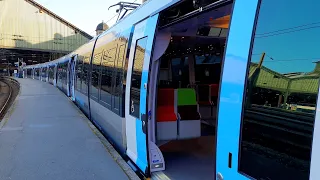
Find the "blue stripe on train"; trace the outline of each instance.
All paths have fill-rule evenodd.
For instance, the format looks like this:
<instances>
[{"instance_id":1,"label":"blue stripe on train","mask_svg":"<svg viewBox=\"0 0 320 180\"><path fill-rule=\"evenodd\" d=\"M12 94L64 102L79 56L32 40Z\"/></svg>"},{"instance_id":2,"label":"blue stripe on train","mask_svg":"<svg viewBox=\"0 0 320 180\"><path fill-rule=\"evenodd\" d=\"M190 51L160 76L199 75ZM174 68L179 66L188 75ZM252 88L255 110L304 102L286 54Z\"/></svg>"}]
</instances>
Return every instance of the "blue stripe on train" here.
<instances>
[{"instance_id":1,"label":"blue stripe on train","mask_svg":"<svg viewBox=\"0 0 320 180\"><path fill-rule=\"evenodd\" d=\"M148 36L147 43L145 51L145 59L143 65L144 69L142 72L140 91L140 116L142 114L146 115L145 119L146 117L147 119L147 111L146 113L147 103L146 105L147 99L147 88L143 87L145 86L143 85L148 83L149 63L150 60L151 62L151 54L155 32L157 22L159 14L156 14L148 19L147 22L145 31L144 36ZM137 160L136 164L142 171L146 171L146 169L148 166L148 160L147 143L147 139L146 135L143 131L142 121L141 120L141 116L140 119L136 119L136 128L137 150Z\"/></svg>"},{"instance_id":2,"label":"blue stripe on train","mask_svg":"<svg viewBox=\"0 0 320 180\"><path fill-rule=\"evenodd\" d=\"M138 167L142 170L145 170L147 167L147 146L146 148L147 141L146 143L147 138L145 133L144 133L142 128L143 128L142 122L140 116L140 119L136 119L136 129L137 149L137 161L136 163ZM148 80L148 71L144 71L143 70L141 79L140 96L140 115L142 114L146 114L146 95L147 89L144 88L144 82L145 84Z\"/></svg>"}]
</instances>

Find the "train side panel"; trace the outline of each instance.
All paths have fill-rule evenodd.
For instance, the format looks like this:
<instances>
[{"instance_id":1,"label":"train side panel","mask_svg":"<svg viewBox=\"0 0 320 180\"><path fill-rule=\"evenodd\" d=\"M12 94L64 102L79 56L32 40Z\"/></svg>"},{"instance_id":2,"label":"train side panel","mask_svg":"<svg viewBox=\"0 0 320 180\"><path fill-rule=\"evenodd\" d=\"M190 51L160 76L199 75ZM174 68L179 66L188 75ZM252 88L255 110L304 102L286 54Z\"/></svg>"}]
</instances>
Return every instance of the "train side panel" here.
<instances>
[{"instance_id":1,"label":"train side panel","mask_svg":"<svg viewBox=\"0 0 320 180\"><path fill-rule=\"evenodd\" d=\"M75 53L78 54L77 60L76 63L76 71L75 76L76 74L75 91L75 102L86 115L89 116L89 111L88 90L88 86L89 78L88 78L90 67L90 61L95 40L92 40L87 44L78 49Z\"/></svg>"},{"instance_id":2,"label":"train side panel","mask_svg":"<svg viewBox=\"0 0 320 180\"><path fill-rule=\"evenodd\" d=\"M96 44L91 64L90 83L90 106L91 118L100 128L104 133L116 146L118 150L124 153L126 148L124 108L125 80L126 76L124 75L127 67L127 58L128 46L131 33L131 29L130 28L124 31L120 29L115 30L99 38Z\"/></svg>"}]
</instances>

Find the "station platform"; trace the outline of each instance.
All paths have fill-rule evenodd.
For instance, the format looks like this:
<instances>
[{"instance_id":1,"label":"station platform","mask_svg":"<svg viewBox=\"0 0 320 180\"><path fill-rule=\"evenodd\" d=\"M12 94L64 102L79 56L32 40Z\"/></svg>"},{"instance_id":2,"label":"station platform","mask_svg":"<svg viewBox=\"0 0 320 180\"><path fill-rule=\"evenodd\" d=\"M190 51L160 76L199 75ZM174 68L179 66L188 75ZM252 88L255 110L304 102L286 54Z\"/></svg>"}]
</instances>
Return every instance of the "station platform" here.
<instances>
[{"instance_id":1,"label":"station platform","mask_svg":"<svg viewBox=\"0 0 320 180\"><path fill-rule=\"evenodd\" d=\"M37 80L27 79L16 79L20 82L21 90L15 101L1 122L0 131L0 180L70 180L113 179L120 180L131 179L115 160L97 135L93 131L86 116L59 90L51 85Z\"/></svg>"}]
</instances>

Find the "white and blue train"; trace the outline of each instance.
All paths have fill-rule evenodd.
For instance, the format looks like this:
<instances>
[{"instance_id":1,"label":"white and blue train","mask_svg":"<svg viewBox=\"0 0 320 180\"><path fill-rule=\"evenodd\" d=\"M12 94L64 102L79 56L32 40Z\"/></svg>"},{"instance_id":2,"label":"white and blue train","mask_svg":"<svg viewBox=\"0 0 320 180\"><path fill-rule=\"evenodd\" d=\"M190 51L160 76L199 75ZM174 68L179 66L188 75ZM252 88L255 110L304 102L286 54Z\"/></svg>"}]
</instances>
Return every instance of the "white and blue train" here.
<instances>
[{"instance_id":1,"label":"white and blue train","mask_svg":"<svg viewBox=\"0 0 320 180\"><path fill-rule=\"evenodd\" d=\"M230 180L253 179L270 180L295 179L300 180L309 179L316 180L320 179L320 154L320 124L319 103L320 53L318 46L320 39L320 1L273 0L149 0L122 19L112 27L73 52L59 59L47 63L25 66L24 77L41 80L52 84L60 89L75 102L88 117L103 133L136 171L146 177L157 179L225 179Z\"/></svg>"}]
</instances>

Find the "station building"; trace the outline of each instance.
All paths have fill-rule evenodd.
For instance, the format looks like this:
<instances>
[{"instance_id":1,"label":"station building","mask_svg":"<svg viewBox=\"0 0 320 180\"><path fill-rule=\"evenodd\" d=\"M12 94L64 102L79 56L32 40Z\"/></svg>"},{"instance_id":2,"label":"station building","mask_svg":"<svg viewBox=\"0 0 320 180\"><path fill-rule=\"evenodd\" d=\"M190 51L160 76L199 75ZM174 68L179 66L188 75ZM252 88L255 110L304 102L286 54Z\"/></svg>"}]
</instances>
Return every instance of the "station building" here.
<instances>
[{"instance_id":1,"label":"station building","mask_svg":"<svg viewBox=\"0 0 320 180\"><path fill-rule=\"evenodd\" d=\"M34 64L41 63L53 60L63 56L73 51L93 38L93 37L65 20L33 0L0 0L0 65L1 73L7 72L7 68L11 70L17 69L16 65L20 63L21 64L29 65Z\"/></svg>"}]
</instances>

